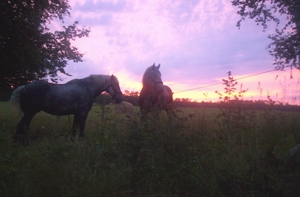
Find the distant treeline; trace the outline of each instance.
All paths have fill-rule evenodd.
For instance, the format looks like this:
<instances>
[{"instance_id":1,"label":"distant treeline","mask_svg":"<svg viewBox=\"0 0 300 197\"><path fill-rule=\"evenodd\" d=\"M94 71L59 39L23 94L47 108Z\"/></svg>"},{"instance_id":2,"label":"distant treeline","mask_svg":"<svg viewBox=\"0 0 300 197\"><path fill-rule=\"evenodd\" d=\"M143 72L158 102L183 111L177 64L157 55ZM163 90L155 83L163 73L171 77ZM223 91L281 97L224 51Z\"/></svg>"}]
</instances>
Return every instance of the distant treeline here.
<instances>
[{"instance_id":1,"label":"distant treeline","mask_svg":"<svg viewBox=\"0 0 300 197\"><path fill-rule=\"evenodd\" d=\"M239 109L260 110L268 110L273 109L271 110L288 111L300 111L300 106L296 105L290 105L286 103L276 102L270 99L268 100L254 100L256 101L248 100L232 100L226 103L222 101L218 102L203 102L205 101L200 102L192 101L191 99L185 98L181 99L177 98L174 101L174 106L177 107L189 107L210 108L229 108L227 107ZM124 94L124 101L131 102L134 106L138 106L138 93L134 91L134 94Z\"/></svg>"},{"instance_id":2,"label":"distant treeline","mask_svg":"<svg viewBox=\"0 0 300 197\"><path fill-rule=\"evenodd\" d=\"M300 106L296 105L291 105L286 103L276 102L270 99L268 100L257 100L253 101L251 100L232 100L229 102L224 103L223 101L217 102L210 102L212 101L207 102L201 101L203 102L197 102L187 98L181 98L183 99L176 98L174 101L174 106L177 107L188 107L211 108L227 108L229 107L239 109L262 110L267 110L269 109L283 111L300 111ZM124 101L131 102L134 106L138 106L138 101L139 93L137 92L130 92L126 90L125 89L124 96ZM108 98L107 100L108 95L102 95L102 97L98 97L96 103L100 103L107 104L112 101ZM9 101L10 97L10 94L0 94L0 101Z\"/></svg>"},{"instance_id":3,"label":"distant treeline","mask_svg":"<svg viewBox=\"0 0 300 197\"><path fill-rule=\"evenodd\" d=\"M250 100L239 100L237 101L233 100L227 103L221 102L207 102L201 101L203 102L197 102L181 101L175 100L173 104L177 107L189 107L210 108L229 108L253 110L268 110L289 111L300 111L300 106L296 105L292 105L274 102L265 101L261 100L254 101Z\"/></svg>"}]
</instances>

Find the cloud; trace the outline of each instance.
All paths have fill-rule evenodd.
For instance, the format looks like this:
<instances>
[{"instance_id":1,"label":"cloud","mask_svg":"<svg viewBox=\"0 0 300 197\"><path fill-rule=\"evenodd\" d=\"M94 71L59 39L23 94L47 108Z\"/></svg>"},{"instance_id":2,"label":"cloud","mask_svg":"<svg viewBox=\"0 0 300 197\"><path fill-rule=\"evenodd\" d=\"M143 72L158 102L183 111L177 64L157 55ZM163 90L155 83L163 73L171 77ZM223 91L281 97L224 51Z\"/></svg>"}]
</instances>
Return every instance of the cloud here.
<instances>
[{"instance_id":1,"label":"cloud","mask_svg":"<svg viewBox=\"0 0 300 197\"><path fill-rule=\"evenodd\" d=\"M99 26L97 25L107 26L111 25L113 21L113 17L114 13L122 12L126 10L128 6L129 2L118 0L120 1L104 1L106 0L98 1L74 1L74 0L69 4L73 5L72 8L72 17L79 21L81 24L85 24L87 26L95 26L93 25Z\"/></svg>"},{"instance_id":2,"label":"cloud","mask_svg":"<svg viewBox=\"0 0 300 197\"><path fill-rule=\"evenodd\" d=\"M68 69L77 76L90 73L101 72L105 74L116 74L123 88L134 90L139 90L141 86L141 78L146 68L155 63L161 63L162 80L169 85L176 91L220 82L222 78L226 78L228 70L232 72L234 77L272 69L273 58L268 53L266 47L270 41L267 37L272 30L273 26L266 32L262 32L262 27L256 25L254 21L250 20L243 21L241 29L236 28L236 23L240 19L235 9L228 0L113 0L70 0L71 8L72 21L78 20L81 27L90 27L91 32L88 38L77 39L74 43L85 56L86 62L77 64L69 64ZM193 94L187 93L185 95L196 95L195 90ZM255 86L258 82L253 79ZM203 95L201 91L197 95Z\"/></svg>"},{"instance_id":3,"label":"cloud","mask_svg":"<svg viewBox=\"0 0 300 197\"><path fill-rule=\"evenodd\" d=\"M65 70L67 70L65 71L73 76L69 77L65 76L64 77L67 81L76 78L83 78L88 76L92 74L111 74L103 62L95 62L91 59L84 58L86 59L82 62L77 63L69 62L69 63Z\"/></svg>"},{"instance_id":4,"label":"cloud","mask_svg":"<svg viewBox=\"0 0 300 197\"><path fill-rule=\"evenodd\" d=\"M94 1L86 1L82 4L81 5L75 4L74 9L80 9L81 12L93 12L95 13L104 11L107 12L118 12L123 11L126 9L127 3L126 1L120 0L111 1L103 0L98 0Z\"/></svg>"}]
</instances>

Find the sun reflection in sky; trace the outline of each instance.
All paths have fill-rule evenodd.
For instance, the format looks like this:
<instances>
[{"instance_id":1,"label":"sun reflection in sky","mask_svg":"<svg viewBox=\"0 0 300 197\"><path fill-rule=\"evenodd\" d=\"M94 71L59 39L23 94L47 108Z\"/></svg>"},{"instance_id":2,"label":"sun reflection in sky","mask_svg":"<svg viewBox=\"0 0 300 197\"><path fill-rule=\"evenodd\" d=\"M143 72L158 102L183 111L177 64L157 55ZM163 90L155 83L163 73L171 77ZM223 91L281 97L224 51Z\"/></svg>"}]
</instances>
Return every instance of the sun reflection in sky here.
<instances>
[{"instance_id":1,"label":"sun reflection in sky","mask_svg":"<svg viewBox=\"0 0 300 197\"><path fill-rule=\"evenodd\" d=\"M236 76L232 75L233 79L237 79L238 84L235 86L236 90L233 95L237 95L239 91L243 90L247 90L243 95L241 99L248 100L267 100L268 95L273 100L279 102L293 104L300 104L300 94L299 96L300 88L300 72L295 69L292 73L292 79L290 71L276 71L253 76L249 75L240 76ZM215 92L217 91L224 95L225 89L224 91L225 86L222 82L222 79L227 79L226 75L224 78L217 79L219 82L208 84L195 84L193 87L189 85L182 84L179 82L169 82L167 81L163 83L169 86L172 90L174 99L179 98L187 98L192 100L190 101L205 102L216 102L220 100L219 95ZM134 91L140 91L142 87L141 82L137 81L129 81L127 76L119 76L120 86L123 91L128 90L129 92Z\"/></svg>"}]
</instances>

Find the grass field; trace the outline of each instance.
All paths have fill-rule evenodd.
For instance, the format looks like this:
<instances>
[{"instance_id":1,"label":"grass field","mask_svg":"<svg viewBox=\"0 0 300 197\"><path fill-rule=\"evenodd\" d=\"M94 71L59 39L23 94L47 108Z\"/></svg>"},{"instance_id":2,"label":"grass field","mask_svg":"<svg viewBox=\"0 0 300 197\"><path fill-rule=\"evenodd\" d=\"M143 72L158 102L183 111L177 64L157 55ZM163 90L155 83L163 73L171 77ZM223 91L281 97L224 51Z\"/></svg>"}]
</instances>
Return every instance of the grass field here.
<instances>
[{"instance_id":1,"label":"grass field","mask_svg":"<svg viewBox=\"0 0 300 197\"><path fill-rule=\"evenodd\" d=\"M141 123L139 116L114 115L112 106L108 107L104 118L100 118L101 110L99 106L94 106L87 119L84 141L70 142L70 133L72 126L72 116L58 118L42 112L35 116L31 124L29 135L30 147L24 147L11 141L20 117L11 109L9 102L0 102L0 196L152 196L300 196L300 157L288 158L289 150L300 143L300 112L252 111L240 111L234 110L223 113L217 109L195 109L191 108L179 109L176 114L181 117L188 117L184 120L175 119L169 119L162 113L160 118ZM191 119L187 116L191 111L195 114Z\"/></svg>"}]
</instances>

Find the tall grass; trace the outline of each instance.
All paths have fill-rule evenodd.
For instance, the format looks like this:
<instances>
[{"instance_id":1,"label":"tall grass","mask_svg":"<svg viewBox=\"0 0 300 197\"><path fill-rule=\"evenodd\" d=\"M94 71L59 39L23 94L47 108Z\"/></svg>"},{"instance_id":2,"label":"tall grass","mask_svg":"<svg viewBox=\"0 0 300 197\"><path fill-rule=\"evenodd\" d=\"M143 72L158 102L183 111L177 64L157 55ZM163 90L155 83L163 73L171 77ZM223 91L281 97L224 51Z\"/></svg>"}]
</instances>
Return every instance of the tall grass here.
<instances>
[{"instance_id":1,"label":"tall grass","mask_svg":"<svg viewBox=\"0 0 300 197\"><path fill-rule=\"evenodd\" d=\"M161 118L147 124L141 124L139 116L121 116L113 114L111 110L107 110L104 119L99 116L100 106L94 106L89 115L87 122L84 141L70 142L70 132L72 123L65 116L58 120L53 116L43 113L38 114L33 120L29 133L30 147L26 148L12 142L12 138L19 118L9 113L8 103L0 103L1 112L0 119L0 196L295 196L299 195L300 175L300 167L296 160L287 161L277 153L284 153L293 145L300 142L300 113L292 112L260 111L241 111L245 118L241 121L230 121L230 132L220 124L221 119L215 118L221 112L217 109L181 109L180 115L185 116L190 112L194 112L194 116L183 121L176 119L169 119L162 114Z\"/></svg>"}]
</instances>

